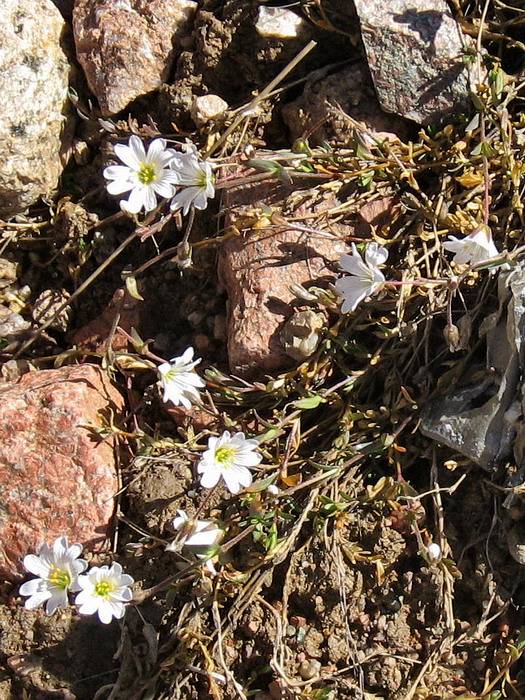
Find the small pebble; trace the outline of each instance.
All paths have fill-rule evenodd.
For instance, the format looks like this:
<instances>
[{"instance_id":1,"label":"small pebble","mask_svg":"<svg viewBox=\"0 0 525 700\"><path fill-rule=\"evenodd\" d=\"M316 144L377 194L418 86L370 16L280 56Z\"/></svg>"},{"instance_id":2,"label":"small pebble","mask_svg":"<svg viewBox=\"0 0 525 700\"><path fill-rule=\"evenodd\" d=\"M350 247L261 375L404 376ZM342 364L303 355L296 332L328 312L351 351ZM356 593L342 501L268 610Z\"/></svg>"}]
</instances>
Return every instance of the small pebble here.
<instances>
[{"instance_id":1,"label":"small pebble","mask_svg":"<svg viewBox=\"0 0 525 700\"><path fill-rule=\"evenodd\" d=\"M190 313L187 318L188 321L194 329L201 327L205 319L206 315L202 312L197 310Z\"/></svg>"},{"instance_id":2,"label":"small pebble","mask_svg":"<svg viewBox=\"0 0 525 700\"><path fill-rule=\"evenodd\" d=\"M72 309L69 307L61 308L63 304L68 300L69 294L64 290L46 289L38 296L33 305L32 310L32 316L36 323L42 324L51 322L49 327L54 330L65 332L69 325L72 315Z\"/></svg>"},{"instance_id":3,"label":"small pebble","mask_svg":"<svg viewBox=\"0 0 525 700\"><path fill-rule=\"evenodd\" d=\"M210 121L223 115L228 108L228 103L217 95L211 94L200 96L195 98L190 108L190 114L195 124L199 127L204 125Z\"/></svg>"},{"instance_id":4,"label":"small pebble","mask_svg":"<svg viewBox=\"0 0 525 700\"><path fill-rule=\"evenodd\" d=\"M319 675L321 667L321 662L315 659L313 659L302 662L299 667L299 674L303 680L310 680L315 677Z\"/></svg>"},{"instance_id":5,"label":"small pebble","mask_svg":"<svg viewBox=\"0 0 525 700\"><path fill-rule=\"evenodd\" d=\"M221 314L217 314L214 318L213 327L213 336L215 340L219 341L223 341L227 339L227 321L226 316Z\"/></svg>"},{"instance_id":6,"label":"small pebble","mask_svg":"<svg viewBox=\"0 0 525 700\"><path fill-rule=\"evenodd\" d=\"M257 32L263 37L284 39L297 37L304 23L301 17L289 10L281 7L260 7L257 21L255 27Z\"/></svg>"},{"instance_id":7,"label":"small pebble","mask_svg":"<svg viewBox=\"0 0 525 700\"><path fill-rule=\"evenodd\" d=\"M475 659L473 663L474 668L478 671L484 671L486 667L486 660L479 658L480 659Z\"/></svg>"},{"instance_id":8,"label":"small pebble","mask_svg":"<svg viewBox=\"0 0 525 700\"><path fill-rule=\"evenodd\" d=\"M194 338L194 344L196 349L200 351L207 350L210 345L210 340L207 335L201 334L197 334Z\"/></svg>"},{"instance_id":9,"label":"small pebble","mask_svg":"<svg viewBox=\"0 0 525 700\"><path fill-rule=\"evenodd\" d=\"M290 618L290 623L296 627L298 628L303 627L306 625L306 618L299 616L295 615Z\"/></svg>"},{"instance_id":10,"label":"small pebble","mask_svg":"<svg viewBox=\"0 0 525 700\"><path fill-rule=\"evenodd\" d=\"M77 165L87 165L91 159L91 152L88 145L85 140L79 139L74 139L72 146L73 157Z\"/></svg>"},{"instance_id":11,"label":"small pebble","mask_svg":"<svg viewBox=\"0 0 525 700\"><path fill-rule=\"evenodd\" d=\"M387 626L387 619L385 615L381 615L378 619L376 625L377 629L381 631L385 630Z\"/></svg>"}]
</instances>

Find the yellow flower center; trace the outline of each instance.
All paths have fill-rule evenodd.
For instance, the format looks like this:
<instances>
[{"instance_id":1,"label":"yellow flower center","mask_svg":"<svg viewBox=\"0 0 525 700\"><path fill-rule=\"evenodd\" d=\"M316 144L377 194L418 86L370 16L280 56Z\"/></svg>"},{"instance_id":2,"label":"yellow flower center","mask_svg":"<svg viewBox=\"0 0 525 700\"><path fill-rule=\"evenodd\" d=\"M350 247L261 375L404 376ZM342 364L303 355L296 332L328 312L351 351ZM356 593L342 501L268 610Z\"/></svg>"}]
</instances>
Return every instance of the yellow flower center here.
<instances>
[{"instance_id":1,"label":"yellow flower center","mask_svg":"<svg viewBox=\"0 0 525 700\"><path fill-rule=\"evenodd\" d=\"M232 466L232 462L235 457L237 450L235 447L229 446L224 446L217 449L215 455L215 460L224 467L228 468Z\"/></svg>"},{"instance_id":2,"label":"yellow flower center","mask_svg":"<svg viewBox=\"0 0 525 700\"><path fill-rule=\"evenodd\" d=\"M145 185L148 185L155 181L157 178L156 170L154 165L150 164L141 163L137 176L140 182Z\"/></svg>"},{"instance_id":3,"label":"yellow flower center","mask_svg":"<svg viewBox=\"0 0 525 700\"><path fill-rule=\"evenodd\" d=\"M207 174L203 169L199 175L198 181L199 179L198 186L199 186L203 188L206 188L208 184L208 178Z\"/></svg>"},{"instance_id":4,"label":"yellow flower center","mask_svg":"<svg viewBox=\"0 0 525 700\"><path fill-rule=\"evenodd\" d=\"M71 584L71 578L68 572L57 567L53 565L51 565L49 574L48 578L51 583L60 587L64 589L68 588Z\"/></svg>"},{"instance_id":5,"label":"yellow flower center","mask_svg":"<svg viewBox=\"0 0 525 700\"><path fill-rule=\"evenodd\" d=\"M180 368L176 367L172 367L164 376L164 380L167 384L168 383L172 382L180 373Z\"/></svg>"},{"instance_id":6,"label":"yellow flower center","mask_svg":"<svg viewBox=\"0 0 525 700\"><path fill-rule=\"evenodd\" d=\"M107 599L112 591L115 590L115 585L107 581L101 581L96 583L94 587L94 591L95 595L102 597Z\"/></svg>"}]
</instances>

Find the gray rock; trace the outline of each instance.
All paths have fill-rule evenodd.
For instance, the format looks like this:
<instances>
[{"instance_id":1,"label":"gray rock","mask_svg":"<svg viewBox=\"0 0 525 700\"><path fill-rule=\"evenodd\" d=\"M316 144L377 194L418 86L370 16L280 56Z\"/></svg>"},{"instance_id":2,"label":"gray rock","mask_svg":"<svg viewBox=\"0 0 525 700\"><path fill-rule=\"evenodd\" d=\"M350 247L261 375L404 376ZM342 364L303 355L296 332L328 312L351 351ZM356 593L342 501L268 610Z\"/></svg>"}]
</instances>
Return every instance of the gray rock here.
<instances>
[{"instance_id":1,"label":"gray rock","mask_svg":"<svg viewBox=\"0 0 525 700\"><path fill-rule=\"evenodd\" d=\"M507 544L511 555L520 565L525 565L525 524L523 520L521 520L512 527L506 534Z\"/></svg>"},{"instance_id":2,"label":"gray rock","mask_svg":"<svg viewBox=\"0 0 525 700\"><path fill-rule=\"evenodd\" d=\"M60 154L66 145L63 141L67 140L66 118L69 65L61 46L61 38L65 25L58 9L50 0L3 0L0 15L0 100L0 217L8 217L25 209L43 195L47 195L56 187L62 168Z\"/></svg>"},{"instance_id":3,"label":"gray rock","mask_svg":"<svg viewBox=\"0 0 525 700\"><path fill-rule=\"evenodd\" d=\"M194 0L76 0L73 12L73 27L78 61L84 70L90 88L97 98L103 115L110 115L121 111L134 99L160 87L169 76L181 37L190 33L193 16L198 6Z\"/></svg>"},{"instance_id":4,"label":"gray rock","mask_svg":"<svg viewBox=\"0 0 525 700\"><path fill-rule=\"evenodd\" d=\"M470 83L468 68L462 58L470 43L462 34L458 25L452 16L445 0L354 0L361 25L362 36L372 77L381 106L384 110L413 120L423 125L438 121L449 114L464 109L467 103Z\"/></svg>"},{"instance_id":5,"label":"gray rock","mask_svg":"<svg viewBox=\"0 0 525 700\"><path fill-rule=\"evenodd\" d=\"M472 384L433 401L423 416L420 427L423 434L456 450L490 472L511 454L519 417L522 411L520 404L522 388L520 383L521 369L524 365L523 329L525 317L525 266L518 265L510 273L500 273L498 282L499 310L487 318L482 329L486 331L487 354L484 378ZM484 367L472 368L480 373Z\"/></svg>"}]
</instances>

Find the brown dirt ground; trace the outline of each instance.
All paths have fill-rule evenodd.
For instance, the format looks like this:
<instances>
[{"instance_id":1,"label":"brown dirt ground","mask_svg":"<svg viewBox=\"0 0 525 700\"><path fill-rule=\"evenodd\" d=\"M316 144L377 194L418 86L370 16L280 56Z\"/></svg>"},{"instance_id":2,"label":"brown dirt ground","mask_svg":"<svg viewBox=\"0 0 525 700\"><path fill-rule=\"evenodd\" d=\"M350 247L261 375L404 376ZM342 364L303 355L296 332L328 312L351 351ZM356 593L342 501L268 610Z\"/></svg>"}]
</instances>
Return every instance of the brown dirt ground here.
<instances>
[{"instance_id":1,"label":"brown dirt ground","mask_svg":"<svg viewBox=\"0 0 525 700\"><path fill-rule=\"evenodd\" d=\"M496 666L510 633L520 628L525 597L521 568L508 554L503 529L496 516L499 502L478 470L461 467L454 472L439 468L440 487L450 488L466 470L467 477L453 494L442 494L442 513L435 510L429 497L410 507L384 496L365 500L352 473L341 483L324 486L321 494L340 504L342 492L350 495L345 508L330 515L309 491L294 499L281 494L278 507L263 493L260 503L241 502L220 490L206 505L206 517L220 517L230 524L229 538L241 533L238 516L251 518L258 510L279 510L279 527L288 534L289 548L267 555L261 543L248 535L221 556L221 575L213 580L199 569L167 592L129 609L123 624L103 626L68 609L48 618L41 612L25 611L15 586L5 583L0 587L0 698L16 700L176 698L182 700L241 697L232 681L225 688L211 675L229 669L247 697L263 700L270 698L379 698L402 700L412 687L414 698L478 697L486 670ZM261 42L247 30L258 3L245 0L209 2L199 15L194 50L183 53L173 82L148 103L139 99L130 112L142 124L149 112L162 129L188 128L187 109L191 94L212 89L236 107L250 100L252 91L266 84L293 55L284 44ZM120 474L126 489L120 499L117 544L118 560L144 589L180 571L189 563L181 555L164 551L163 544L174 536L168 525L179 507L193 514L202 504L192 460L185 452L162 448L154 454L146 448ZM30 283L35 295L48 285L50 269L59 289L83 278L132 230L130 222L109 224L87 263L69 240L88 240L91 216L106 217L115 211L100 189L101 154L111 150L92 122L78 123L77 135L88 143L93 157L85 167L70 166L63 179L61 195L83 201L80 208L57 217L54 265L42 268L31 263L50 259L49 244L22 243L13 255L22 262L22 283ZM171 262L145 276L140 286L147 308L143 336L155 338L155 351L201 343L198 355L218 366L226 367L224 340L213 335L214 319L225 315L225 301L215 276L215 254L206 251L195 258L195 269L182 275ZM135 268L157 254L152 241L131 247L118 265L102 277L75 310L74 328L96 318L121 283L120 269L131 262ZM150 379L137 379L129 395L140 424L151 433L177 438L176 426L156 400ZM429 566L422 557L410 523L433 530L437 518L442 518L460 580L444 566ZM299 67L294 79L335 60L354 43L354 38L327 31L312 23L311 32L323 49ZM286 133L278 114L269 109L251 134L276 148L286 144ZM404 476L420 494L431 489L431 447ZM67 340L58 333L50 333L35 348L42 355L67 349ZM195 221L195 239L217 230L213 208ZM367 486L392 473L376 470L373 456L367 463ZM162 249L170 246L179 232L171 227L157 240Z\"/></svg>"}]
</instances>

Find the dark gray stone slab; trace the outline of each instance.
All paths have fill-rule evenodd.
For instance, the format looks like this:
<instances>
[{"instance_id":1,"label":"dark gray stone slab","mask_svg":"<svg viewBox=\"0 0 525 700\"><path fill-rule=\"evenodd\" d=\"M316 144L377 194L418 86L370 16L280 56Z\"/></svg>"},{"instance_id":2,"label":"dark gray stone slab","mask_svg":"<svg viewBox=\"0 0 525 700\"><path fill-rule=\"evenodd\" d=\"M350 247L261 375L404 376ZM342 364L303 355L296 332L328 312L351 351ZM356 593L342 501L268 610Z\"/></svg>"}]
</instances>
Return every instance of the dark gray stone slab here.
<instances>
[{"instance_id":1,"label":"dark gray stone slab","mask_svg":"<svg viewBox=\"0 0 525 700\"><path fill-rule=\"evenodd\" d=\"M361 26L362 36L372 77L380 104L385 111L394 113L422 124L432 123L465 109L468 103L469 85L469 68L463 59L470 40L462 34L459 26L452 16L445 0L354 0Z\"/></svg>"}]
</instances>

